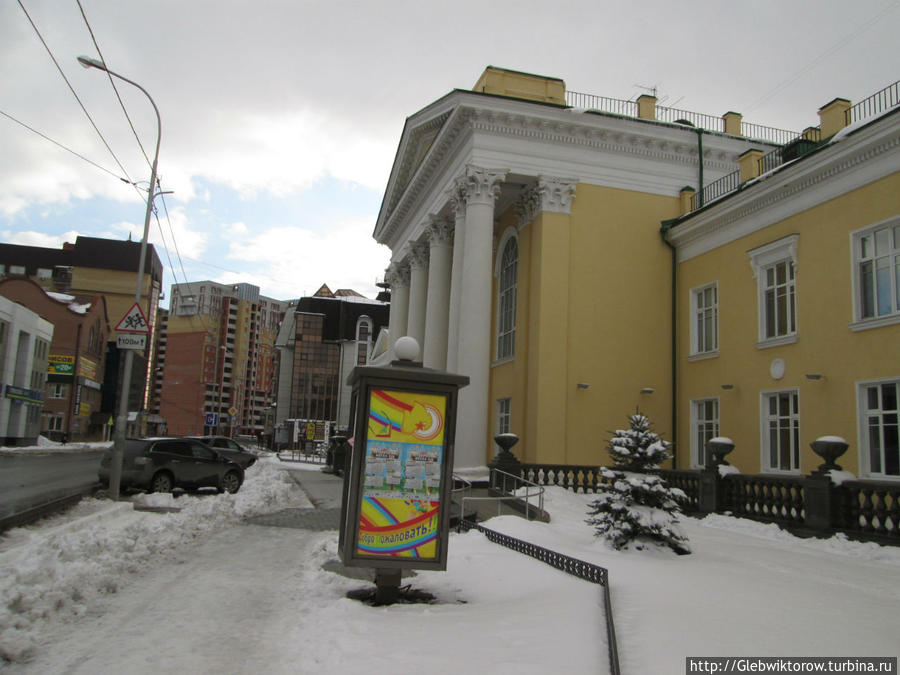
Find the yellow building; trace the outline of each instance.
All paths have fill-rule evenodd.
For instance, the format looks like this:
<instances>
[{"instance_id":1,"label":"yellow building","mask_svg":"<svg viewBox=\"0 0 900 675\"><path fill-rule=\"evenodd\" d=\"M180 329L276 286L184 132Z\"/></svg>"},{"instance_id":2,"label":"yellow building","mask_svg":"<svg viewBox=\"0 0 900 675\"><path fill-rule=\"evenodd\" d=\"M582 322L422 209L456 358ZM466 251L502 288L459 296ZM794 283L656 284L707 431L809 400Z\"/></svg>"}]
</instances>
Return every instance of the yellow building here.
<instances>
[{"instance_id":1,"label":"yellow building","mask_svg":"<svg viewBox=\"0 0 900 675\"><path fill-rule=\"evenodd\" d=\"M730 438L737 446L727 459L744 473L809 474L823 462L809 447L820 436L840 436L851 448L838 461L843 468L863 478L900 478L897 428L900 369L900 118L896 85L892 86L894 107L852 106L840 98L820 110L821 128L806 133L817 142L798 141L768 157L752 151L743 158L738 188L706 207L696 208L668 226L667 238L677 250L676 302L677 332L678 469L703 466L706 439L720 435ZM860 109L879 113L856 121Z\"/></svg>"},{"instance_id":2,"label":"yellow building","mask_svg":"<svg viewBox=\"0 0 900 675\"><path fill-rule=\"evenodd\" d=\"M896 115L819 148L815 130L799 133L746 124L737 112L715 117L660 107L650 95L629 103L566 91L562 80L489 67L471 91L455 90L407 119L373 236L393 251L386 278L393 292L388 344L407 334L420 341L424 365L469 375L471 384L460 391L456 455L457 468L484 466L495 453L492 436L509 431L521 437L514 453L525 463L595 465L606 461L605 441L638 408L654 421L656 432L675 442L678 469L700 465L705 441L722 433L736 441L735 462L745 472L765 471L760 431L773 420L761 416L760 405L790 405L802 397L799 445L831 433L858 440L856 398L882 382L900 376L898 327L900 308L868 320L857 302L863 261L852 260L850 249L890 232L898 212ZM786 302L794 309L793 324L769 329L759 316L772 292L777 322ZM820 112L826 136L842 127L847 102L835 101ZM814 468L811 453L798 448L799 472ZM871 368L846 356L870 350ZM715 336L695 335L702 322L717 326ZM782 380L771 379L777 358L786 365ZM790 284L764 280L793 274ZM830 424L845 410L846 425ZM789 166L784 161L815 149Z\"/></svg>"}]
</instances>

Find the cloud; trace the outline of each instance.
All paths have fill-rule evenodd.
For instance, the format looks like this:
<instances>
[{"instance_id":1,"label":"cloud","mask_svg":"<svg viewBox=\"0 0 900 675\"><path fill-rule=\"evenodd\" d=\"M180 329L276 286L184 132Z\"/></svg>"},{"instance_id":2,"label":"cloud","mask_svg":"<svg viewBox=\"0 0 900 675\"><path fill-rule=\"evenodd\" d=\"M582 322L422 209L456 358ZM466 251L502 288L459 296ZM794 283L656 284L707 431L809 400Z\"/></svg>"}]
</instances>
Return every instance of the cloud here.
<instances>
[{"instance_id":1,"label":"cloud","mask_svg":"<svg viewBox=\"0 0 900 675\"><path fill-rule=\"evenodd\" d=\"M72 230L61 234L54 235L31 231L20 231L16 232L8 231L1 232L4 242L19 245L59 249L65 242L74 243L79 234L77 231Z\"/></svg>"},{"instance_id":2,"label":"cloud","mask_svg":"<svg viewBox=\"0 0 900 675\"><path fill-rule=\"evenodd\" d=\"M383 271L389 263L390 251L374 242L370 235L371 219L361 218L331 224L325 232L319 232L299 227L274 227L246 239L231 242L227 258L240 265L243 270L239 279L246 281L255 275L259 282L249 281L278 294L270 297L285 299L311 294L325 282L334 290L338 288L351 288L372 298L379 291L375 284L383 277ZM224 283L233 283L238 278L228 278Z\"/></svg>"}]
</instances>

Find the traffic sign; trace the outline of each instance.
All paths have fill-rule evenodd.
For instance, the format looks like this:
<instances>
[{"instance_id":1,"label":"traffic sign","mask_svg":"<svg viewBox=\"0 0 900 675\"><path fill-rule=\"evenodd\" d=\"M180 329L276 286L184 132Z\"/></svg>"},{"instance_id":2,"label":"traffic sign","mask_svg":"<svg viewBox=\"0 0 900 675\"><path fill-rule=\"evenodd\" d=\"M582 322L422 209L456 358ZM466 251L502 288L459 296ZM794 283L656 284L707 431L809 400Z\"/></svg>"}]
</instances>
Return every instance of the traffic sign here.
<instances>
[{"instance_id":1,"label":"traffic sign","mask_svg":"<svg viewBox=\"0 0 900 675\"><path fill-rule=\"evenodd\" d=\"M114 329L119 332L132 333L149 334L150 330L146 317L139 303L135 302L129 310Z\"/></svg>"},{"instance_id":2,"label":"traffic sign","mask_svg":"<svg viewBox=\"0 0 900 675\"><path fill-rule=\"evenodd\" d=\"M145 349L146 347L147 334L125 334L117 336L117 347L120 349Z\"/></svg>"},{"instance_id":3,"label":"traffic sign","mask_svg":"<svg viewBox=\"0 0 900 675\"><path fill-rule=\"evenodd\" d=\"M218 413L205 413L205 426L218 426Z\"/></svg>"},{"instance_id":4,"label":"traffic sign","mask_svg":"<svg viewBox=\"0 0 900 675\"><path fill-rule=\"evenodd\" d=\"M230 407L228 410L228 411L231 416L235 416L237 412L237 409L234 407Z\"/></svg>"}]
</instances>

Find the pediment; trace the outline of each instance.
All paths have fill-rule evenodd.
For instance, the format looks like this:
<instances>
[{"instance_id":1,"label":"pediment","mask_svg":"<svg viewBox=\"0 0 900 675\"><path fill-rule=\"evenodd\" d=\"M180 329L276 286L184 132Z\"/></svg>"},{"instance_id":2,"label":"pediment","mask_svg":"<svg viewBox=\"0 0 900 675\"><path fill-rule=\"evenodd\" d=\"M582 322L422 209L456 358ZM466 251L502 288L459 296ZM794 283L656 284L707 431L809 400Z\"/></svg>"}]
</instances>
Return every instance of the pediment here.
<instances>
[{"instance_id":1,"label":"pediment","mask_svg":"<svg viewBox=\"0 0 900 675\"><path fill-rule=\"evenodd\" d=\"M396 171L391 181L385 203L385 213L392 213L403 196L410 182L424 161L445 123L452 113L448 110L426 121L411 129L405 130L398 152L398 159L395 163Z\"/></svg>"}]
</instances>

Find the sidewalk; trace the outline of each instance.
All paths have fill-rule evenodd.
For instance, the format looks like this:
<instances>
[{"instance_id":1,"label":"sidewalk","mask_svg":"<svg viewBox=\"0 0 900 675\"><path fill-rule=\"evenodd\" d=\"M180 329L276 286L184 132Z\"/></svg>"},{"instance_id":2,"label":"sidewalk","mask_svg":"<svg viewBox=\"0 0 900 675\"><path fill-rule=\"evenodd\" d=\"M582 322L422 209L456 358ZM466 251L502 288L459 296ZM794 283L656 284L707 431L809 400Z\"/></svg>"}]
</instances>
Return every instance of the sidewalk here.
<instances>
[{"instance_id":1,"label":"sidewalk","mask_svg":"<svg viewBox=\"0 0 900 675\"><path fill-rule=\"evenodd\" d=\"M248 518L249 524L321 531L340 529L340 516L343 481L340 477L317 470L295 468L294 465L284 464L280 467L306 495L314 508L291 508L269 514Z\"/></svg>"}]
</instances>

